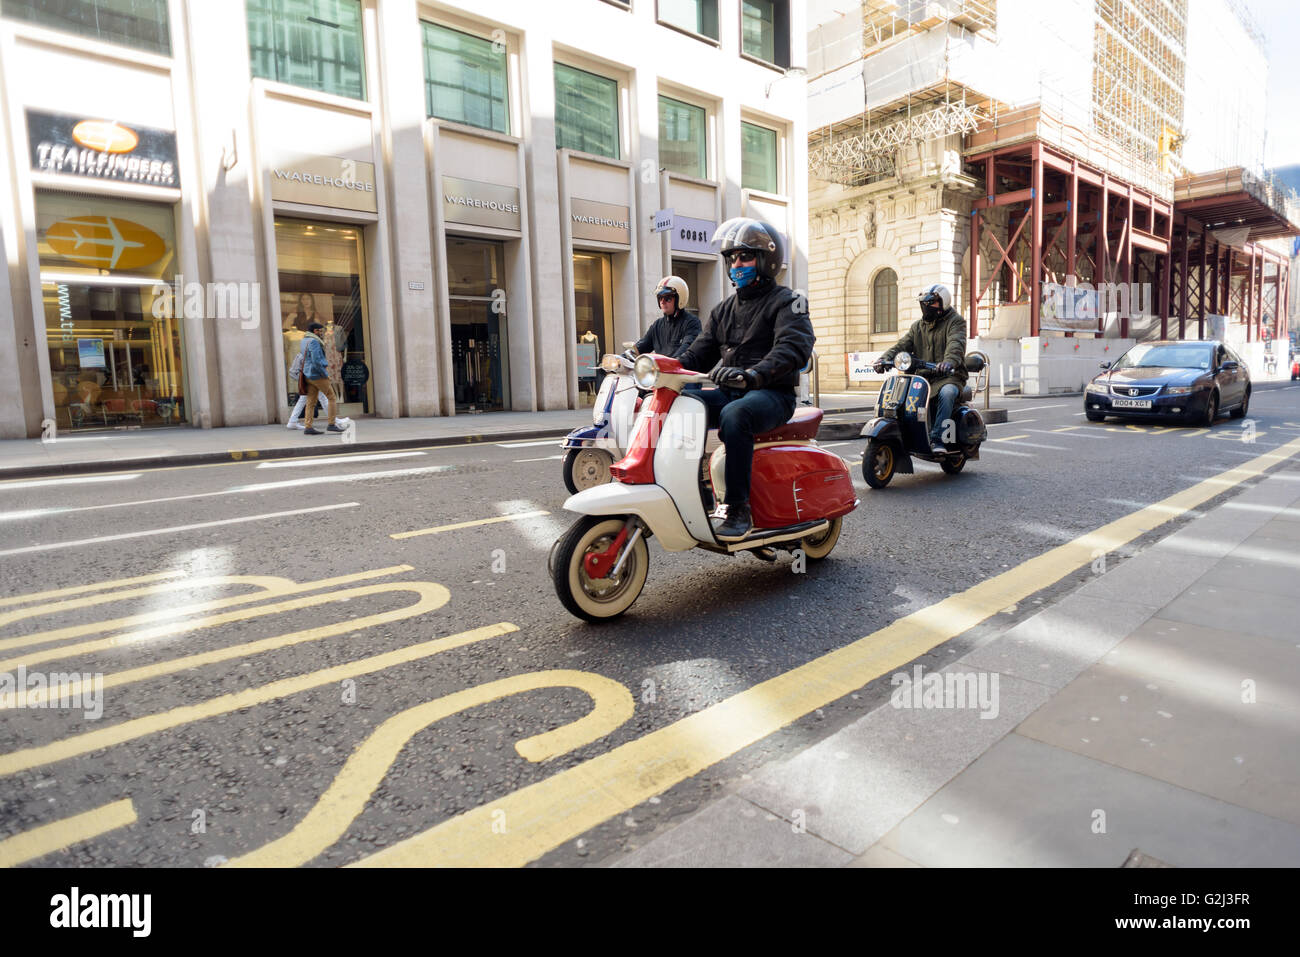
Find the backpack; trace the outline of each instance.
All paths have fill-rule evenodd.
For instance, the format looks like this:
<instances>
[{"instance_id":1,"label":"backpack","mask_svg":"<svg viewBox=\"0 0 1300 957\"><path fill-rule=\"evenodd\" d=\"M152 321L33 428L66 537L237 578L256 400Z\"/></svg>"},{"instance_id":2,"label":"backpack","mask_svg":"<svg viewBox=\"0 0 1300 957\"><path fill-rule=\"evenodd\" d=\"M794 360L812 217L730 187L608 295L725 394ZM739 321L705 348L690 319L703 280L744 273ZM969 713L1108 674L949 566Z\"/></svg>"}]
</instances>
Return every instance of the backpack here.
<instances>
[{"instance_id":1,"label":"backpack","mask_svg":"<svg viewBox=\"0 0 1300 957\"><path fill-rule=\"evenodd\" d=\"M288 371L288 380L292 383L296 384L303 370L305 355L305 350L300 350L300 352L296 355L292 361Z\"/></svg>"}]
</instances>

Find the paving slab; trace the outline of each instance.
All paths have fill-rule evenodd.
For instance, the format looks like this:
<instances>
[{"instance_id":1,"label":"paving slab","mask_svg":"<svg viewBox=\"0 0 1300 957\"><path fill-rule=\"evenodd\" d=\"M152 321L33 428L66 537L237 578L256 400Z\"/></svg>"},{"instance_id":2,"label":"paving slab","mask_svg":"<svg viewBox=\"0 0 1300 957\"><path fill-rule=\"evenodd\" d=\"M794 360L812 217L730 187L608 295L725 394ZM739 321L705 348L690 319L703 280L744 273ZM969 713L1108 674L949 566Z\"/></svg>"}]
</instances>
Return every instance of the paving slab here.
<instances>
[{"instance_id":1,"label":"paving slab","mask_svg":"<svg viewBox=\"0 0 1300 957\"><path fill-rule=\"evenodd\" d=\"M882 847L926 867L1120 867L1136 846L1145 854L1176 867L1295 867L1300 864L1300 827L1013 733L1007 736L880 841Z\"/></svg>"},{"instance_id":2,"label":"paving slab","mask_svg":"<svg viewBox=\"0 0 1300 957\"><path fill-rule=\"evenodd\" d=\"M773 815L734 795L729 796L704 808L681 823L610 865L616 867L830 867L847 865L853 859L851 855L808 832L797 833L791 822Z\"/></svg>"},{"instance_id":3,"label":"paving slab","mask_svg":"<svg viewBox=\"0 0 1300 957\"><path fill-rule=\"evenodd\" d=\"M789 759L768 763L736 792L755 804L788 818L796 809L805 813L808 831L856 854L861 854L976 757L1047 700L1050 690L1040 685L1002 674L997 681L997 715L986 719L977 708L897 708L888 703ZM969 674L971 669L954 663L937 674Z\"/></svg>"},{"instance_id":4,"label":"paving slab","mask_svg":"<svg viewBox=\"0 0 1300 957\"><path fill-rule=\"evenodd\" d=\"M1286 640L1293 639L1300 629L1300 596L1285 595L1255 591L1248 592L1214 583L1212 571L1159 611L1162 618L1208 626L1232 633L1244 633Z\"/></svg>"}]
</instances>

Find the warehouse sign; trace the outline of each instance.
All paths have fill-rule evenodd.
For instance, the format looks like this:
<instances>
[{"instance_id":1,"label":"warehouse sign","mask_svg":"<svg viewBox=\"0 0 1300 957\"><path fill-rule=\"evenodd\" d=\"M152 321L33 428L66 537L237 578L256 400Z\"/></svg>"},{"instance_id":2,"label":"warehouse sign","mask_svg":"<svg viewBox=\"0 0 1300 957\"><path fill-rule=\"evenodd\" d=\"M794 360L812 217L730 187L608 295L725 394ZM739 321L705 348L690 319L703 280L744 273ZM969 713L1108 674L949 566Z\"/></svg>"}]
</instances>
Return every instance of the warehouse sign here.
<instances>
[{"instance_id":1,"label":"warehouse sign","mask_svg":"<svg viewBox=\"0 0 1300 957\"><path fill-rule=\"evenodd\" d=\"M31 156L31 168L38 173L73 176L170 188L180 188L175 132L128 125L112 120L28 110L26 115Z\"/></svg>"},{"instance_id":2,"label":"warehouse sign","mask_svg":"<svg viewBox=\"0 0 1300 957\"><path fill-rule=\"evenodd\" d=\"M374 213L376 208L374 164L347 158L325 156L298 159L273 166L271 170L271 192L272 200Z\"/></svg>"},{"instance_id":3,"label":"warehouse sign","mask_svg":"<svg viewBox=\"0 0 1300 957\"><path fill-rule=\"evenodd\" d=\"M631 243L631 219L629 207L573 198L571 204L572 236L574 240L590 240L627 245Z\"/></svg>"},{"instance_id":4,"label":"warehouse sign","mask_svg":"<svg viewBox=\"0 0 1300 957\"><path fill-rule=\"evenodd\" d=\"M518 232L521 228L520 189L443 175L442 179L443 185L443 214L445 222L509 229Z\"/></svg>"}]
</instances>

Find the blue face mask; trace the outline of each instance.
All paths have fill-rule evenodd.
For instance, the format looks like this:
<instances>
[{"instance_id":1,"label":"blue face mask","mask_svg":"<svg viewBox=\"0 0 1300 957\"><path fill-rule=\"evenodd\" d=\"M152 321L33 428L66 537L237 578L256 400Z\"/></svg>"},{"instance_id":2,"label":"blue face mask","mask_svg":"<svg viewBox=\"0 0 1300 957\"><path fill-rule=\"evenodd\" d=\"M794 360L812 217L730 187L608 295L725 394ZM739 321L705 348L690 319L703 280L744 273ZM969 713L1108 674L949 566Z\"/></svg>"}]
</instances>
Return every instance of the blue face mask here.
<instances>
[{"instance_id":1,"label":"blue face mask","mask_svg":"<svg viewBox=\"0 0 1300 957\"><path fill-rule=\"evenodd\" d=\"M750 266L734 266L730 268L729 273L730 278L737 288L744 288L756 279L757 275L757 268L755 264Z\"/></svg>"}]
</instances>

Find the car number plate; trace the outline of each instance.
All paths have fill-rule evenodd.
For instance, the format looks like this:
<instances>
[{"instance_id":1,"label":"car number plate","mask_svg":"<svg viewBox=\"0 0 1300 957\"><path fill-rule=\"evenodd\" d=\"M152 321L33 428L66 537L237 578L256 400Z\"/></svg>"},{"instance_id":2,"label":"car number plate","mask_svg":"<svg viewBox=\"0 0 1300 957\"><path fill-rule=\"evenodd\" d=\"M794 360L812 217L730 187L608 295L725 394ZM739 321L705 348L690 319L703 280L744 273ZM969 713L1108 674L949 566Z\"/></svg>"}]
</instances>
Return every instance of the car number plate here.
<instances>
[{"instance_id":1,"label":"car number plate","mask_svg":"<svg viewBox=\"0 0 1300 957\"><path fill-rule=\"evenodd\" d=\"M1146 409L1152 408L1152 400L1148 399L1124 399L1116 398L1112 400L1112 407L1117 408Z\"/></svg>"}]
</instances>

